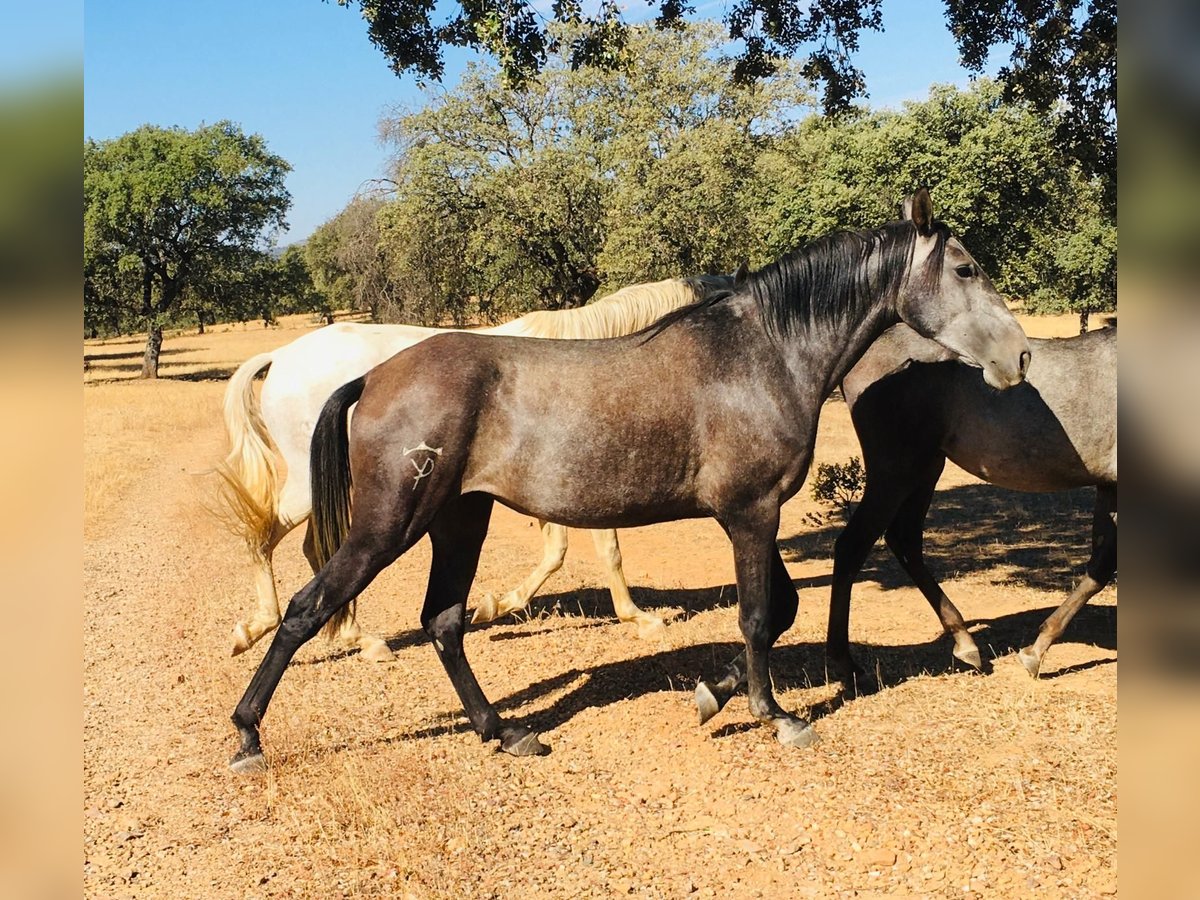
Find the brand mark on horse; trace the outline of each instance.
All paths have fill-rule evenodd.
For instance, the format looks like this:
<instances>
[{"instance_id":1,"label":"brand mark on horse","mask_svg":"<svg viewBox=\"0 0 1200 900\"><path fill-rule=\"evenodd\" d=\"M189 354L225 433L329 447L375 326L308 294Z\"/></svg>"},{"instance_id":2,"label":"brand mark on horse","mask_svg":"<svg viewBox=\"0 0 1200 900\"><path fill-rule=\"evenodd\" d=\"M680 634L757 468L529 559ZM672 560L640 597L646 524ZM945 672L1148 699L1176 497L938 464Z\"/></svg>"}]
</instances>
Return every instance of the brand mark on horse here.
<instances>
[{"instance_id":1,"label":"brand mark on horse","mask_svg":"<svg viewBox=\"0 0 1200 900\"><path fill-rule=\"evenodd\" d=\"M429 446L423 440L415 448L403 448L403 455L407 456L421 451L425 451L433 455L427 457L419 463L414 459L409 459L417 473L414 479L414 490L421 479L429 475L432 471L436 461L435 457L441 455L443 448L433 448Z\"/></svg>"}]
</instances>

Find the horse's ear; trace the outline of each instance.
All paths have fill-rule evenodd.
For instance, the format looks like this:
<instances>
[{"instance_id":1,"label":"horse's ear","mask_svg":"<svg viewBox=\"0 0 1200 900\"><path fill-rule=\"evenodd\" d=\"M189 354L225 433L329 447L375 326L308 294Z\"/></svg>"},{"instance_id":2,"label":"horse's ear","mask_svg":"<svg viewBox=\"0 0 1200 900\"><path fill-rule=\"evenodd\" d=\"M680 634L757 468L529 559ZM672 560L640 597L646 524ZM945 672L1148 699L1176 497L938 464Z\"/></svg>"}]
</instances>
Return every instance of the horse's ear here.
<instances>
[{"instance_id":1,"label":"horse's ear","mask_svg":"<svg viewBox=\"0 0 1200 900\"><path fill-rule=\"evenodd\" d=\"M736 270L733 277L735 287L740 287L746 280L750 271L747 262L743 261Z\"/></svg>"},{"instance_id":2,"label":"horse's ear","mask_svg":"<svg viewBox=\"0 0 1200 900\"><path fill-rule=\"evenodd\" d=\"M914 222L919 234L923 236L928 236L933 233L934 216L931 197L927 187L920 187L913 196L905 199L903 203L903 218Z\"/></svg>"}]
</instances>

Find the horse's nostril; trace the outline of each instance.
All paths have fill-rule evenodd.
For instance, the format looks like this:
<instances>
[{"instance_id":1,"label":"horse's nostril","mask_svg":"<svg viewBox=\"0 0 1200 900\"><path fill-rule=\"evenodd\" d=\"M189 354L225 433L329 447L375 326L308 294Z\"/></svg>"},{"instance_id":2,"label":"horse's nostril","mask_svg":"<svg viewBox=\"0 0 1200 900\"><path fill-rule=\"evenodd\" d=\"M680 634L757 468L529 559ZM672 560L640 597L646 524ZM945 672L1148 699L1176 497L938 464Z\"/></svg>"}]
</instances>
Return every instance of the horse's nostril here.
<instances>
[{"instance_id":1,"label":"horse's nostril","mask_svg":"<svg viewBox=\"0 0 1200 900\"><path fill-rule=\"evenodd\" d=\"M1019 363L1019 372L1022 377L1026 376L1031 359L1031 352L1027 350L1021 353Z\"/></svg>"}]
</instances>

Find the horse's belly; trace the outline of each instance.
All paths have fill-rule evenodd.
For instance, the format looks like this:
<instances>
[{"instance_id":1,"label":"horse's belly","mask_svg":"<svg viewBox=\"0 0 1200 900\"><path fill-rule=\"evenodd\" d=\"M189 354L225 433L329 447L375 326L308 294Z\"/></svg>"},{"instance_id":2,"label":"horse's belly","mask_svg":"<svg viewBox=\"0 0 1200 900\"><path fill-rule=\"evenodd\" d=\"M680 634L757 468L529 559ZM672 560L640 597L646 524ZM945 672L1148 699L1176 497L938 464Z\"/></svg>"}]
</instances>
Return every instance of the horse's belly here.
<instances>
[{"instance_id":1,"label":"horse's belly","mask_svg":"<svg viewBox=\"0 0 1200 900\"><path fill-rule=\"evenodd\" d=\"M583 439L572 443L517 447L513 452L478 461L473 460L464 476L462 490L488 492L516 510L559 524L585 528L622 527L705 515L696 502L686 466L679 463L679 455L646 445L616 447L604 441L591 442Z\"/></svg>"},{"instance_id":2,"label":"horse's belly","mask_svg":"<svg viewBox=\"0 0 1200 900\"><path fill-rule=\"evenodd\" d=\"M1001 487L1030 492L1047 492L1094 484L1096 480L1079 458L1058 453L1042 453L1037 445L1007 446L1002 443L958 442L951 440L944 449L949 459L961 468L983 480Z\"/></svg>"}]
</instances>

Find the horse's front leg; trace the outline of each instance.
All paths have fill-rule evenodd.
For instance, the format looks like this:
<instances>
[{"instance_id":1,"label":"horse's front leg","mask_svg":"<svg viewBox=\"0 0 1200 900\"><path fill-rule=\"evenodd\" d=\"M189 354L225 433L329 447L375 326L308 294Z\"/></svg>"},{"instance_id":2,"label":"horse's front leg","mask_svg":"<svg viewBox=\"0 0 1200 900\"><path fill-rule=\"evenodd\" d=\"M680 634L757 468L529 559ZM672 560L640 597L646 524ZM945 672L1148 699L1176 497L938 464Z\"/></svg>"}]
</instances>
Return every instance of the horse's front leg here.
<instances>
[{"instance_id":1,"label":"horse's front leg","mask_svg":"<svg viewBox=\"0 0 1200 900\"><path fill-rule=\"evenodd\" d=\"M778 507L773 505L767 513L729 525L728 529L733 545L738 594L739 622L745 642L745 663L747 687L751 712L759 720L772 722L776 728L778 741L788 746L803 747L815 743L819 736L808 722L783 710L773 696L769 666L769 653L775 639L780 617L772 614L772 572L778 552L775 541L778 524Z\"/></svg>"},{"instance_id":2,"label":"horse's front leg","mask_svg":"<svg viewBox=\"0 0 1200 900\"><path fill-rule=\"evenodd\" d=\"M637 627L639 639L647 640L661 639L665 630L665 625L662 619L640 609L632 600L622 568L622 559L616 531L612 529L592 530L592 536L597 557L606 570L615 613L621 622L633 624Z\"/></svg>"},{"instance_id":3,"label":"horse's front leg","mask_svg":"<svg viewBox=\"0 0 1200 900\"><path fill-rule=\"evenodd\" d=\"M523 580L521 584L498 599L489 593L480 600L474 611L472 619L473 624L486 623L513 612L524 610L545 581L562 567L567 548L567 527L539 520L543 541L543 557L536 568Z\"/></svg>"},{"instance_id":4,"label":"horse's front leg","mask_svg":"<svg viewBox=\"0 0 1200 900\"><path fill-rule=\"evenodd\" d=\"M771 638L772 646L778 639L794 622L798 607L798 593L776 546L772 553L770 582ZM725 706L735 693L746 686L746 654L744 650L732 660L721 679L716 682L699 681L696 689L695 698L700 717L700 724L704 724Z\"/></svg>"}]
</instances>

